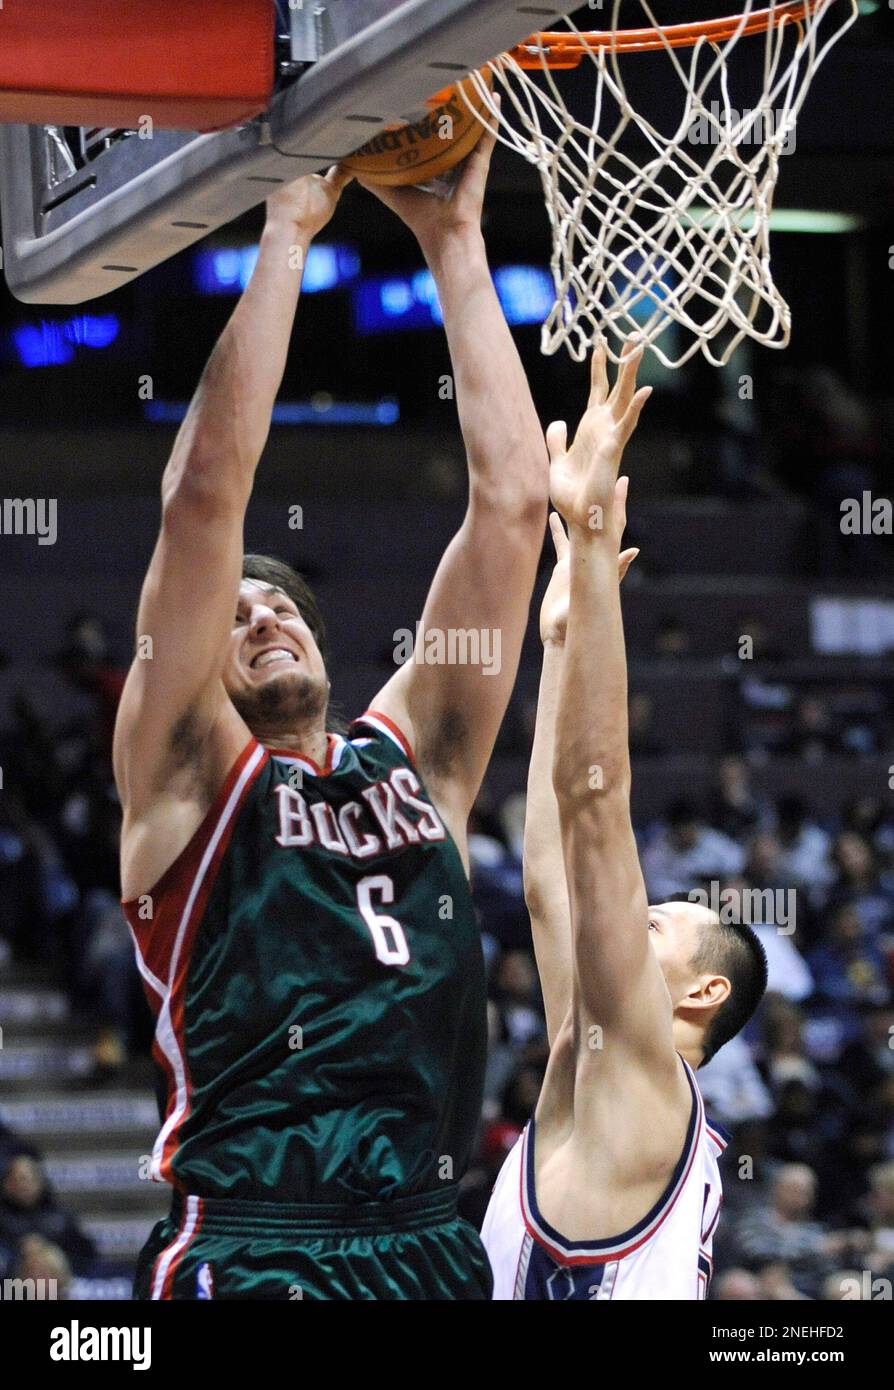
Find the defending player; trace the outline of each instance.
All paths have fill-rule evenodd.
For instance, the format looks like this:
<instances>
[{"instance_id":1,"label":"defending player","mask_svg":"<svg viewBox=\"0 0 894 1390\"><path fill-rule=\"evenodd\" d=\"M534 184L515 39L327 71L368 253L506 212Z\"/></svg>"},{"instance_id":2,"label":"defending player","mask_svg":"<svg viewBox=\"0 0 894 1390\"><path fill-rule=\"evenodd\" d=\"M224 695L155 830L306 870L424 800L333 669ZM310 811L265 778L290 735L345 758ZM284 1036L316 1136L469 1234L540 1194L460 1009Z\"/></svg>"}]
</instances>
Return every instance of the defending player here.
<instances>
[{"instance_id":1,"label":"defending player","mask_svg":"<svg viewBox=\"0 0 894 1390\"><path fill-rule=\"evenodd\" d=\"M710 1276L711 1243L722 1195L717 1159L725 1144L722 1132L707 1122L693 1072L745 1024L761 999L767 979L763 950L749 926L722 926L714 913L690 902L648 906L630 817L626 663L619 593L619 544L625 523L627 479L617 479L621 456L649 391L635 391L639 352L628 356L609 395L604 352L593 357L590 402L570 450L562 422L547 432L552 500L570 527L568 538L557 516L550 519L559 559L540 612L544 659L529 783L525 839L525 882L552 1049L535 1116L503 1165L481 1231L493 1267L496 1299L693 1299L705 1297ZM620 555L621 576L636 552Z\"/></svg>"},{"instance_id":2,"label":"defending player","mask_svg":"<svg viewBox=\"0 0 894 1390\"><path fill-rule=\"evenodd\" d=\"M305 178L271 198L255 273L208 363L164 475L162 526L141 597L137 636L151 639L151 659L135 659L121 704L115 746L116 775L124 808L121 880L147 992L157 1017L155 1053L166 1083L164 1122L153 1153L153 1175L174 1186L172 1214L156 1226L140 1258L135 1291L143 1298L480 1299L490 1295L490 1274L478 1234L456 1216L456 1195L478 1119L485 1057L485 1000L481 948L466 879L466 823L513 686L541 544L547 491L547 455L527 384L493 289L479 229L492 138L472 155L450 202L410 189L382 195L415 232L438 284L471 476L467 515L438 567L423 614L424 631L487 630L500 634L500 665L407 663L390 679L346 738L326 732L328 690L322 621L309 589L285 564L243 555L243 520L285 361L300 285L294 265L332 214L345 179L339 171Z\"/></svg>"}]
</instances>

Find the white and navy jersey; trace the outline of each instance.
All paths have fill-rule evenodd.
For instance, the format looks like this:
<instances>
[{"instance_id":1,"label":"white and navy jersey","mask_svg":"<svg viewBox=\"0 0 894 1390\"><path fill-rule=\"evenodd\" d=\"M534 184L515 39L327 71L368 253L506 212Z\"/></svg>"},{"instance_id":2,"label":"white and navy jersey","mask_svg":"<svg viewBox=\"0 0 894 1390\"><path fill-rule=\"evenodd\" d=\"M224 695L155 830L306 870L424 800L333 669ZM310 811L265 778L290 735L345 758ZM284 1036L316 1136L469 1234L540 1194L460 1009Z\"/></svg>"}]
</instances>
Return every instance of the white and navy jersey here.
<instances>
[{"instance_id":1,"label":"white and navy jersey","mask_svg":"<svg viewBox=\"0 0 894 1390\"><path fill-rule=\"evenodd\" d=\"M491 1196L481 1235L494 1273L494 1300L696 1300L706 1298L712 1270L712 1241L723 1196L718 1161L730 1137L721 1128L707 1120L693 1072L684 1061L692 1096L692 1110L683 1150L660 1200L634 1227L610 1239L569 1241L543 1218L536 1203L534 1158L535 1126L533 1118L508 1155Z\"/></svg>"}]
</instances>

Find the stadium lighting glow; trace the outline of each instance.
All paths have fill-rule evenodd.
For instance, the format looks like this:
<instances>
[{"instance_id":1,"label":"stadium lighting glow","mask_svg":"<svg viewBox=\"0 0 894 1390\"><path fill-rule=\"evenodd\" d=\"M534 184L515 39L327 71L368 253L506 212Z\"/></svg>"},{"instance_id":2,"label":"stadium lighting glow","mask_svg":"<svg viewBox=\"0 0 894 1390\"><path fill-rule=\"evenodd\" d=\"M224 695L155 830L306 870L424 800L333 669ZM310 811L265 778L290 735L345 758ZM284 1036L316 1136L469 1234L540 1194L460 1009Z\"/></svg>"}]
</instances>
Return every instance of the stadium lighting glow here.
<instances>
[{"instance_id":1,"label":"stadium lighting glow","mask_svg":"<svg viewBox=\"0 0 894 1390\"><path fill-rule=\"evenodd\" d=\"M433 327L443 324L443 316L433 278L428 269L411 274L364 278L354 289L354 313L356 330L362 334ZM553 289L550 275L544 267L521 265L508 265L496 269L493 277L496 290L508 322L513 325L541 323L553 305Z\"/></svg>"},{"instance_id":2,"label":"stadium lighting glow","mask_svg":"<svg viewBox=\"0 0 894 1390\"><path fill-rule=\"evenodd\" d=\"M493 277L499 298L508 322L513 325L518 324L541 323L553 308L553 290L551 278L545 270L539 267L520 265L510 265L497 268Z\"/></svg>"},{"instance_id":3,"label":"stadium lighting glow","mask_svg":"<svg viewBox=\"0 0 894 1390\"><path fill-rule=\"evenodd\" d=\"M844 234L860 230L863 224L860 218L851 214L811 209L777 208L772 211L769 224L771 232L814 234ZM716 221L716 215L704 205L693 205L690 210L693 222L710 226ZM754 225L754 212L743 212L737 217L738 225L747 230Z\"/></svg>"},{"instance_id":4,"label":"stadium lighting glow","mask_svg":"<svg viewBox=\"0 0 894 1390\"><path fill-rule=\"evenodd\" d=\"M113 314L99 316L83 314L68 320L58 321L43 320L38 324L21 324L11 330L11 343L21 364L27 368L67 365L74 358L76 346L98 350L104 349L116 340L120 331L120 320Z\"/></svg>"},{"instance_id":5,"label":"stadium lighting glow","mask_svg":"<svg viewBox=\"0 0 894 1390\"><path fill-rule=\"evenodd\" d=\"M258 249L256 245L237 247L233 246L202 248L193 255L193 284L198 293L205 295L239 294L246 288L257 261ZM355 248L339 244L314 243L309 249L302 279L302 293L314 293L334 289L351 282L358 277L360 269L360 258Z\"/></svg>"}]
</instances>

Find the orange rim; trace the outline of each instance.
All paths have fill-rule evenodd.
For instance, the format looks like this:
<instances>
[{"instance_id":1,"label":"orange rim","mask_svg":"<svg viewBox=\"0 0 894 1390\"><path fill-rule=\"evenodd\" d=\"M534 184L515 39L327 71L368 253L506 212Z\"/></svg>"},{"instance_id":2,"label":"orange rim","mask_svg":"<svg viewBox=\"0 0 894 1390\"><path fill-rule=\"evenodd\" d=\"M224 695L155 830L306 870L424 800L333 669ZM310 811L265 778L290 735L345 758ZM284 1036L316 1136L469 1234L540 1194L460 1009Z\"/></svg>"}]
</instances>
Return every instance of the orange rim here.
<instances>
[{"instance_id":1,"label":"orange rim","mask_svg":"<svg viewBox=\"0 0 894 1390\"><path fill-rule=\"evenodd\" d=\"M744 20L741 14L701 22L675 25L666 27L582 32L578 34L556 31L537 32L507 54L522 68L537 69L545 65L552 69L568 69L577 67L589 51L604 49L625 53L655 51L663 49L692 47L701 39L720 43L740 32L743 37L761 33L789 22L799 23L828 0L792 0L792 2L754 12Z\"/></svg>"}]
</instances>

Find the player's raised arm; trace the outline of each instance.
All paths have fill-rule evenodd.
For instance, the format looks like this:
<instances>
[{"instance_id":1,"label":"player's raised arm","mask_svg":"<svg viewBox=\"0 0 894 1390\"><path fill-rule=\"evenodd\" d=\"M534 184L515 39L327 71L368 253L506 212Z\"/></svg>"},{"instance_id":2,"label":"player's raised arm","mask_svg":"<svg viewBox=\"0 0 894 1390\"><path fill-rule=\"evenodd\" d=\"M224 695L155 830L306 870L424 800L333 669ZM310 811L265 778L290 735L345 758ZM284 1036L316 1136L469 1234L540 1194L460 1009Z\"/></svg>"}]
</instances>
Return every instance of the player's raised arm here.
<instances>
[{"instance_id":1,"label":"player's raised arm","mask_svg":"<svg viewBox=\"0 0 894 1390\"><path fill-rule=\"evenodd\" d=\"M639 352L628 354L610 393L604 351L595 351L589 404L570 449L566 448L565 425L553 424L546 435L551 457L551 499L568 524L570 602L556 731L553 780L559 807L572 922L575 1022L585 1030L595 1024L657 1066L675 1067L671 1001L655 954L650 948L647 898L631 822L626 659L616 558L624 513L615 493L621 456L650 391L635 389Z\"/></svg>"},{"instance_id":2,"label":"player's raised arm","mask_svg":"<svg viewBox=\"0 0 894 1390\"><path fill-rule=\"evenodd\" d=\"M138 653L128 677L116 725L115 768L126 817L139 817L154 801L161 785L171 800L174 783L224 711L236 720L221 683L241 571L243 520L285 364L306 252L314 235L330 218L347 177L335 169L326 176L304 178L270 198L255 272L214 349L177 437L162 483L162 526L141 595L137 629Z\"/></svg>"},{"instance_id":3,"label":"player's raised arm","mask_svg":"<svg viewBox=\"0 0 894 1390\"><path fill-rule=\"evenodd\" d=\"M556 722L564 660L569 594L569 542L558 513L551 513L550 526L557 561L541 605L540 628L543 656L537 711L527 787L523 864L525 893L544 1002L548 1036L551 1044L572 1005L573 972L570 911L566 883L559 812L553 785ZM627 478L616 484L616 503L622 515L617 534L623 533L626 510ZM620 581L639 551L627 548L617 557Z\"/></svg>"},{"instance_id":4,"label":"player's raised arm","mask_svg":"<svg viewBox=\"0 0 894 1390\"><path fill-rule=\"evenodd\" d=\"M485 185L494 139L486 134L466 164L451 198L446 200L416 189L374 189L415 232L436 281L452 359L459 413L469 464L469 502L464 520L439 565L422 615L423 631L453 637L465 648L467 659L451 663L406 662L375 702L407 729L431 792L461 840L469 810L480 786L514 683L542 541L547 499L547 455L525 374L493 286L480 225Z\"/></svg>"}]
</instances>

